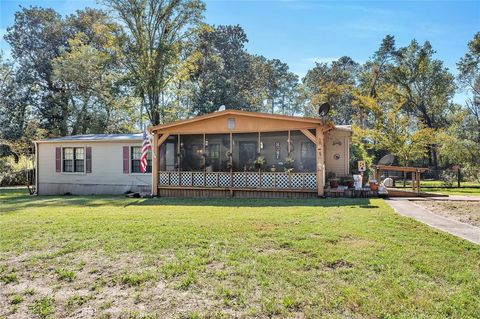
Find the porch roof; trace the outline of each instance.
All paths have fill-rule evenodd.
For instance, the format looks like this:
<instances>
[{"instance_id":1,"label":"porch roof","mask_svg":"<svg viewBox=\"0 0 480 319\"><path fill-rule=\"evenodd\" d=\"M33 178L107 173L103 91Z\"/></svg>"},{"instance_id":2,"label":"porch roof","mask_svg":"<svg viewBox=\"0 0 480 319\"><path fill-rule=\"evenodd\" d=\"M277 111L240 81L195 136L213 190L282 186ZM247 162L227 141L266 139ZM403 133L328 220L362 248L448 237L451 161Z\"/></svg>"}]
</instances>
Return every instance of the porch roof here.
<instances>
[{"instance_id":1,"label":"porch roof","mask_svg":"<svg viewBox=\"0 0 480 319\"><path fill-rule=\"evenodd\" d=\"M35 141L36 143L53 142L99 142L99 141L103 142L126 141L143 141L143 133L127 133L125 134L92 134L76 135L51 138L40 140Z\"/></svg>"},{"instance_id":2,"label":"porch roof","mask_svg":"<svg viewBox=\"0 0 480 319\"><path fill-rule=\"evenodd\" d=\"M336 128L351 131L351 126L335 126L330 123L325 123L321 118L315 118L264 113L228 109L223 111L215 112L187 119L161 125L153 126L149 128L149 132L172 133L212 133L243 132L291 130L324 127L324 132ZM237 122L237 126L233 129L227 127L227 119L235 118Z\"/></svg>"}]
</instances>

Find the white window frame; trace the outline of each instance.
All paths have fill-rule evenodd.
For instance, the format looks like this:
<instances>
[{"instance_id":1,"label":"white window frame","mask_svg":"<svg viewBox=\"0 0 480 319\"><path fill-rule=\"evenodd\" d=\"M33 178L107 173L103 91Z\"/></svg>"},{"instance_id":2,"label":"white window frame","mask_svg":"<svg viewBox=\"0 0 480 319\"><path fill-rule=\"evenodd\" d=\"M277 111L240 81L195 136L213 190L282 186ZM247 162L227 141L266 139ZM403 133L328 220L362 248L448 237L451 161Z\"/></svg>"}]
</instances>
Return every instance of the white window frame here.
<instances>
[{"instance_id":1,"label":"white window frame","mask_svg":"<svg viewBox=\"0 0 480 319\"><path fill-rule=\"evenodd\" d=\"M84 146L62 146L61 149L61 174L66 175L85 175L86 173L86 147ZM84 159L83 160L83 172L68 172L64 171L64 149L66 148L72 148L74 153L75 153L75 148L83 148ZM75 156L74 154L73 165L73 170L75 167Z\"/></svg>"}]
</instances>

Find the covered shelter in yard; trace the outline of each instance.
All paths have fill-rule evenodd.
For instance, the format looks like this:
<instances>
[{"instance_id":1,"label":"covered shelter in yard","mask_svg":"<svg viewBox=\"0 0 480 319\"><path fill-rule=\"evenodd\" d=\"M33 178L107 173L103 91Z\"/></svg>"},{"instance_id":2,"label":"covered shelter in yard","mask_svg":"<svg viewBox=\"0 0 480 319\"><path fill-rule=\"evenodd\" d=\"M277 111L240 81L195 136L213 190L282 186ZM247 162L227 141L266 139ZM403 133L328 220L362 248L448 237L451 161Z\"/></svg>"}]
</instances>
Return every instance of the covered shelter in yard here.
<instances>
[{"instance_id":1,"label":"covered shelter in yard","mask_svg":"<svg viewBox=\"0 0 480 319\"><path fill-rule=\"evenodd\" d=\"M422 194L420 185L421 177L421 173L428 171L428 168L412 167L403 166L381 165L372 165L374 172L375 179L380 182L381 178L381 172L394 172L411 173L412 191L402 190L390 187L387 187L388 192L389 196L396 197L422 196L432 195L433 194L423 193Z\"/></svg>"},{"instance_id":2,"label":"covered shelter in yard","mask_svg":"<svg viewBox=\"0 0 480 319\"><path fill-rule=\"evenodd\" d=\"M332 172L339 176L347 176L349 172L349 154L351 126L336 126L321 119L231 110L225 110L167 124L154 126L149 129L153 137L152 184L152 194L160 196L217 197L314 197L324 195L325 178L326 172Z\"/></svg>"}]
</instances>

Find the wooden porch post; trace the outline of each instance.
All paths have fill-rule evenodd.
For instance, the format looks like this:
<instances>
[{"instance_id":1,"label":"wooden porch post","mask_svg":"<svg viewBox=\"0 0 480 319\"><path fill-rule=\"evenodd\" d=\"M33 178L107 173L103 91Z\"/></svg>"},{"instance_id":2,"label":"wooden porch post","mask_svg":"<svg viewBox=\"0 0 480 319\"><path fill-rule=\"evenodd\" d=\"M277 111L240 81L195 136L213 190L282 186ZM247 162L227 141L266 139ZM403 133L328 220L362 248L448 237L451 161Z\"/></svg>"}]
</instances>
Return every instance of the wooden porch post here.
<instances>
[{"instance_id":1,"label":"wooden porch post","mask_svg":"<svg viewBox=\"0 0 480 319\"><path fill-rule=\"evenodd\" d=\"M421 175L420 171L417 171L416 176L416 192L419 193L420 193L420 173Z\"/></svg>"},{"instance_id":2,"label":"wooden porch post","mask_svg":"<svg viewBox=\"0 0 480 319\"><path fill-rule=\"evenodd\" d=\"M153 132L154 136L153 142L152 157L153 164L152 167L152 195L157 197L158 193L158 189L159 167L159 160L160 156L159 151L159 133L157 132Z\"/></svg>"},{"instance_id":3,"label":"wooden porch post","mask_svg":"<svg viewBox=\"0 0 480 319\"><path fill-rule=\"evenodd\" d=\"M321 126L316 129L316 148L317 152L316 161L316 165L317 187L317 192L318 196L324 196L324 142L323 144L324 138L324 134Z\"/></svg>"}]
</instances>

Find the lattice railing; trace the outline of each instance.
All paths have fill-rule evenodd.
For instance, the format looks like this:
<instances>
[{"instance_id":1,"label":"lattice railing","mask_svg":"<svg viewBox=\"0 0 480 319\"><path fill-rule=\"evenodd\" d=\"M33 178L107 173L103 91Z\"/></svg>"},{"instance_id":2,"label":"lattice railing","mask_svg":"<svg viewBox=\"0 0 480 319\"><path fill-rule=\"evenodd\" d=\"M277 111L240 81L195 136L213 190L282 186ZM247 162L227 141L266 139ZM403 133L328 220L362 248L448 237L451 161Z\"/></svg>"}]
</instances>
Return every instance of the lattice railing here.
<instances>
[{"instance_id":1,"label":"lattice railing","mask_svg":"<svg viewBox=\"0 0 480 319\"><path fill-rule=\"evenodd\" d=\"M316 173L299 173L277 172L193 172L163 171L159 173L159 187L165 187L169 186L180 187L194 187L217 188L264 189L280 189L303 190L316 190L317 186Z\"/></svg>"}]
</instances>

